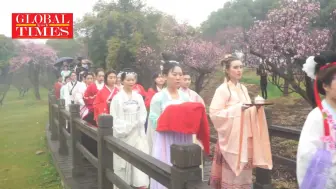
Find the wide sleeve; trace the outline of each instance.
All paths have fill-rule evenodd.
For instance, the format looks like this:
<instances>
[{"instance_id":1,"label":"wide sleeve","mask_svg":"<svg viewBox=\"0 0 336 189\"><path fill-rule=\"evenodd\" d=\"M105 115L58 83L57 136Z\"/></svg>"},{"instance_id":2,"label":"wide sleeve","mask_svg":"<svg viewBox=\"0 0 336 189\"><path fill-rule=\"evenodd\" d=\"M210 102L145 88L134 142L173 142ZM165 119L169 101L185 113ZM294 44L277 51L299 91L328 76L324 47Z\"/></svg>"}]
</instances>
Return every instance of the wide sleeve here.
<instances>
[{"instance_id":1,"label":"wide sleeve","mask_svg":"<svg viewBox=\"0 0 336 189\"><path fill-rule=\"evenodd\" d=\"M141 95L138 95L138 100L140 108L140 124L143 125L145 124L147 117L147 112L145 104L143 99Z\"/></svg>"},{"instance_id":2,"label":"wide sleeve","mask_svg":"<svg viewBox=\"0 0 336 189\"><path fill-rule=\"evenodd\" d=\"M143 98L145 97L147 93L143 86L141 85L139 85L140 90L140 94L141 94Z\"/></svg>"},{"instance_id":3,"label":"wide sleeve","mask_svg":"<svg viewBox=\"0 0 336 189\"><path fill-rule=\"evenodd\" d=\"M80 84L80 87L79 85L78 89L75 94L76 101L77 101L79 105L84 106L85 104L83 97L85 97L82 95L84 95L86 88L85 84Z\"/></svg>"},{"instance_id":4,"label":"wide sleeve","mask_svg":"<svg viewBox=\"0 0 336 189\"><path fill-rule=\"evenodd\" d=\"M63 96L64 101L65 99L65 106L68 110L69 107L67 107L71 104L71 100L70 98L72 97L70 97L68 84L67 84L63 86L63 92L62 90Z\"/></svg>"},{"instance_id":5,"label":"wide sleeve","mask_svg":"<svg viewBox=\"0 0 336 189\"><path fill-rule=\"evenodd\" d=\"M117 95L116 97L113 98L111 103L110 106L110 112L113 117L113 135L118 138L120 138L127 137L132 130L139 124L139 121L137 120L133 122L131 122L127 120L125 120L125 116L124 113L122 105L121 107L120 97L119 99Z\"/></svg>"},{"instance_id":6,"label":"wide sleeve","mask_svg":"<svg viewBox=\"0 0 336 189\"><path fill-rule=\"evenodd\" d=\"M150 104L150 109L148 119L148 127L151 126L155 131L157 126L157 121L159 117L161 114L161 93L156 93L153 97Z\"/></svg>"},{"instance_id":7,"label":"wide sleeve","mask_svg":"<svg viewBox=\"0 0 336 189\"><path fill-rule=\"evenodd\" d=\"M197 92L193 91L194 94L192 95L195 95L196 102L202 103L205 107L205 105L204 100L202 98Z\"/></svg>"},{"instance_id":8,"label":"wide sleeve","mask_svg":"<svg viewBox=\"0 0 336 189\"><path fill-rule=\"evenodd\" d=\"M230 118L238 117L241 115L241 111L242 103L234 104L236 105L227 106L230 95L221 85L220 87L216 89L215 93L209 108L210 117L214 125L214 126L218 132L223 123L224 123Z\"/></svg>"},{"instance_id":9,"label":"wide sleeve","mask_svg":"<svg viewBox=\"0 0 336 189\"><path fill-rule=\"evenodd\" d=\"M148 108L149 110L150 104L152 99L155 94L154 90L151 88L149 88L146 95L145 100L145 104L146 108Z\"/></svg>"},{"instance_id":10,"label":"wide sleeve","mask_svg":"<svg viewBox=\"0 0 336 189\"><path fill-rule=\"evenodd\" d=\"M96 97L93 103L94 113L94 117L95 121L99 122L98 121L98 117L103 111L104 113L104 106L105 104L103 98L103 90L102 90L98 92Z\"/></svg>"},{"instance_id":11,"label":"wide sleeve","mask_svg":"<svg viewBox=\"0 0 336 189\"><path fill-rule=\"evenodd\" d=\"M320 149L323 147L323 143L320 138L324 135L324 130L322 118L322 115L319 109L314 109L314 110L310 112L306 120L302 129L299 141L297 155L297 167L296 165L297 179L297 180L300 186L302 182L310 162L312 158L318 149Z\"/></svg>"}]
</instances>

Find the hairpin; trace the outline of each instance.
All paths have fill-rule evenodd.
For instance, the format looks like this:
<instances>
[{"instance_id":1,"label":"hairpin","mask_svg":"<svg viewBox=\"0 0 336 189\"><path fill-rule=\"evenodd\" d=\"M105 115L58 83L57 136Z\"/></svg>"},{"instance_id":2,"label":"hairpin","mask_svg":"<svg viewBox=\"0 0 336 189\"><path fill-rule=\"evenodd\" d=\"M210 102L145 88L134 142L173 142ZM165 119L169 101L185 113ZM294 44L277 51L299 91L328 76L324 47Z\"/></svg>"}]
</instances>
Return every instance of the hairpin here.
<instances>
[{"instance_id":1,"label":"hairpin","mask_svg":"<svg viewBox=\"0 0 336 189\"><path fill-rule=\"evenodd\" d=\"M123 72L127 75L125 76L136 76L138 75L134 72Z\"/></svg>"},{"instance_id":2,"label":"hairpin","mask_svg":"<svg viewBox=\"0 0 336 189\"><path fill-rule=\"evenodd\" d=\"M118 73L117 76L117 77L121 77L121 76L123 72L124 71L122 71Z\"/></svg>"},{"instance_id":3,"label":"hairpin","mask_svg":"<svg viewBox=\"0 0 336 189\"><path fill-rule=\"evenodd\" d=\"M174 63L178 64L180 63L174 60L170 60L169 63Z\"/></svg>"}]
</instances>

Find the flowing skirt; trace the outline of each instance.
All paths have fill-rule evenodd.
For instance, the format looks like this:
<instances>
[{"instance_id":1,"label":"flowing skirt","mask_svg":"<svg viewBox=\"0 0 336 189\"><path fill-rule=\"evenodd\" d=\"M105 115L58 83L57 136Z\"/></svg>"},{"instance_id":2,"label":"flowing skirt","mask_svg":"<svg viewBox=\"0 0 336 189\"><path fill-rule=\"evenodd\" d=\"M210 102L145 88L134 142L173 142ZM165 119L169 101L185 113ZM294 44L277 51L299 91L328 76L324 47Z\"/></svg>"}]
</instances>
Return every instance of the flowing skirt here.
<instances>
[{"instance_id":1,"label":"flowing skirt","mask_svg":"<svg viewBox=\"0 0 336 189\"><path fill-rule=\"evenodd\" d=\"M153 142L154 144L153 145L152 156L157 159L171 166L172 165L170 161L170 146L173 144L192 144L193 142L192 134L187 134L172 132L156 132L155 130L155 137ZM158 182L151 178L150 183L150 188L153 189L166 189L166 187L165 187Z\"/></svg>"},{"instance_id":2,"label":"flowing skirt","mask_svg":"<svg viewBox=\"0 0 336 189\"><path fill-rule=\"evenodd\" d=\"M252 158L249 158L248 165L247 163L243 170L237 177L235 174L227 163L222 154L220 150L218 142L217 143L215 149L215 150L211 171L210 182L210 186L215 189L251 189L252 183L252 172L253 168L252 161L253 163ZM252 157L252 147L250 144L249 147L248 153L249 157ZM251 144L251 142L248 143Z\"/></svg>"},{"instance_id":3,"label":"flowing skirt","mask_svg":"<svg viewBox=\"0 0 336 189\"><path fill-rule=\"evenodd\" d=\"M114 173L127 183L133 187L138 188L148 188L149 182L149 177L130 163L126 161L117 155L115 153L113 156L114 161L113 162L114 169ZM147 140L144 136L140 136L136 133L128 137L128 140L124 140L122 141L147 154L149 152ZM118 189L115 185L113 189Z\"/></svg>"}]
</instances>

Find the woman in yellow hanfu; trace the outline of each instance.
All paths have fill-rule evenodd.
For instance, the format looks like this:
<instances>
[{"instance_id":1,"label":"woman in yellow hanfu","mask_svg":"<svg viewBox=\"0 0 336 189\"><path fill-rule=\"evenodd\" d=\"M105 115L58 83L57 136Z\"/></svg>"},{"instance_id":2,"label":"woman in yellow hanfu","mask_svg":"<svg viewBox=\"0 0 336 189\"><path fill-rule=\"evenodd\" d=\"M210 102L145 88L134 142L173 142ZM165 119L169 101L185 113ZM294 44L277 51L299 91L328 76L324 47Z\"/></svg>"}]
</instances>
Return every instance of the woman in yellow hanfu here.
<instances>
[{"instance_id":1,"label":"woman in yellow hanfu","mask_svg":"<svg viewBox=\"0 0 336 189\"><path fill-rule=\"evenodd\" d=\"M242 62L237 58L230 55L220 62L225 72L225 81L216 90L210 106L210 117L218 134L218 141L216 145L214 157L211 170L210 185L216 189L250 189L252 184L252 171L253 167L259 167L267 169L272 169L272 160L268 130L263 106L256 106L248 105L251 101L246 87L238 82L242 76Z\"/></svg>"}]
</instances>

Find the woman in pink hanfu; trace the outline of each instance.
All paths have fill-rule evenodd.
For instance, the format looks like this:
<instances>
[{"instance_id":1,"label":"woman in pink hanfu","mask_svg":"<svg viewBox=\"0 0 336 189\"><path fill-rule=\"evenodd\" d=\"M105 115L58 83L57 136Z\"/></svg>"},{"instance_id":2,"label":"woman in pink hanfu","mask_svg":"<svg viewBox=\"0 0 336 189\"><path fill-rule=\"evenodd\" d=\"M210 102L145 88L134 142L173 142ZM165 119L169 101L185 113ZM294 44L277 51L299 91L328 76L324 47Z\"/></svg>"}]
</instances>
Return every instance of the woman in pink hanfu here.
<instances>
[{"instance_id":1,"label":"woman in pink hanfu","mask_svg":"<svg viewBox=\"0 0 336 189\"><path fill-rule=\"evenodd\" d=\"M267 169L272 169L272 160L268 130L263 107L249 106L244 104L251 103L247 88L238 82L242 76L242 62L236 57L229 56L220 62L224 69L226 77L224 83L217 88L210 106L210 117L218 134L218 141L215 148L215 152L211 170L210 185L216 189L250 189L252 184L252 170L255 166Z\"/></svg>"},{"instance_id":2,"label":"woman in pink hanfu","mask_svg":"<svg viewBox=\"0 0 336 189\"><path fill-rule=\"evenodd\" d=\"M183 74L183 79L180 90L187 94L192 102L198 102L203 104L204 105L205 105L204 101L200 95L196 92L189 88L191 83L191 77L189 73L185 72Z\"/></svg>"},{"instance_id":3,"label":"woman in pink hanfu","mask_svg":"<svg viewBox=\"0 0 336 189\"><path fill-rule=\"evenodd\" d=\"M193 90L189 88L191 84L191 75L187 72L183 72L183 80L180 89L183 92L188 96L191 102L197 102L202 104L205 106L204 100L202 98L198 93ZM198 144L203 150L203 147L201 143L197 140L196 135L193 135L193 143ZM203 153L201 157L202 163L200 167L202 170L202 179L204 178L203 161Z\"/></svg>"}]
</instances>

